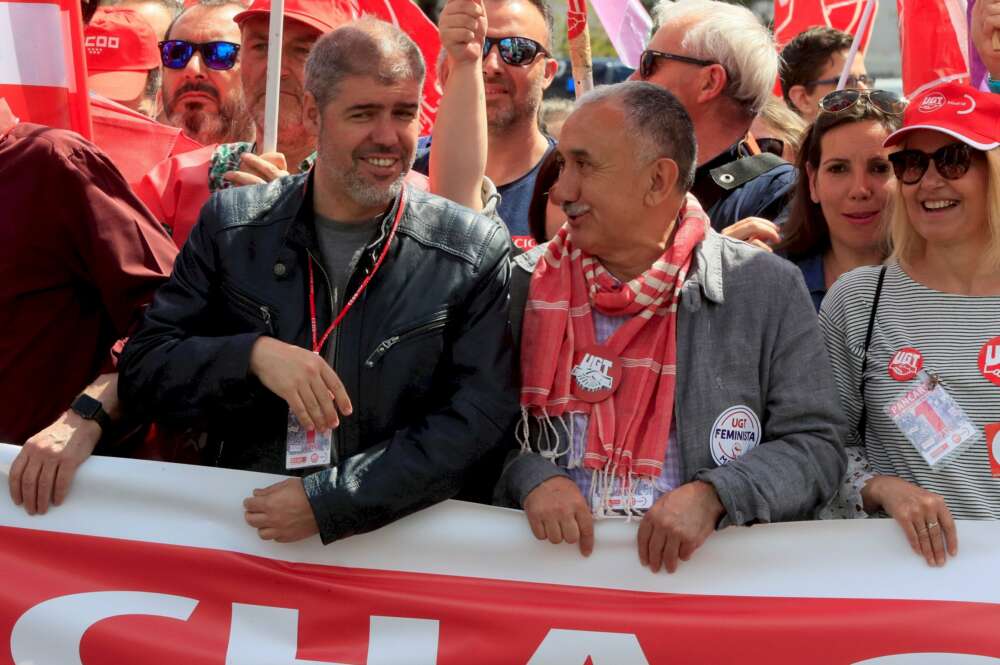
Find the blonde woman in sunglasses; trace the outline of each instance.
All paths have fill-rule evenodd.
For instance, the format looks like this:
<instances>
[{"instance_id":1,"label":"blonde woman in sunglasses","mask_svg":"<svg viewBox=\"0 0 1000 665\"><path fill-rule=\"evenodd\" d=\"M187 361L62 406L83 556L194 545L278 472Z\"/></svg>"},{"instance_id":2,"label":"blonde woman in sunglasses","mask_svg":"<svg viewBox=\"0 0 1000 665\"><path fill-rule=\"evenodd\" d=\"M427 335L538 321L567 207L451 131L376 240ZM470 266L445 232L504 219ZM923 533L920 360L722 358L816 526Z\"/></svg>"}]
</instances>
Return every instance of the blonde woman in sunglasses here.
<instances>
[{"instance_id":1,"label":"blonde woman in sunglasses","mask_svg":"<svg viewBox=\"0 0 1000 665\"><path fill-rule=\"evenodd\" d=\"M833 286L823 303L820 320L849 425L845 435L851 463L843 497L855 491L856 504L848 508L860 516L886 513L897 521L915 552L937 567L959 552L956 519L1000 519L1000 98L963 85L949 84L930 89L912 100L904 115L903 127L888 138L885 145L902 147L889 156L899 184L889 225L893 249L886 266L852 270Z\"/></svg>"}]
</instances>

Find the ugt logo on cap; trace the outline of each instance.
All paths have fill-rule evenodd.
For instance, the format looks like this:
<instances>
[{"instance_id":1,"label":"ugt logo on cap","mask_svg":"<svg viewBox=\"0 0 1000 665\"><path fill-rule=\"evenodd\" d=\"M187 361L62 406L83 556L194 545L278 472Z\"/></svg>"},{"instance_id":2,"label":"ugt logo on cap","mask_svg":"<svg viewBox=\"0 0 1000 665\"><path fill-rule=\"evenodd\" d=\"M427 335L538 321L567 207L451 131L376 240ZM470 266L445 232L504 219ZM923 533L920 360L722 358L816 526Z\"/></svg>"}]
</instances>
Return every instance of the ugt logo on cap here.
<instances>
[{"instance_id":1,"label":"ugt logo on cap","mask_svg":"<svg viewBox=\"0 0 1000 665\"><path fill-rule=\"evenodd\" d=\"M925 113L930 113L938 110L944 107L947 102L946 98L942 93L936 92L927 95L921 102L918 108L919 111Z\"/></svg>"}]
</instances>

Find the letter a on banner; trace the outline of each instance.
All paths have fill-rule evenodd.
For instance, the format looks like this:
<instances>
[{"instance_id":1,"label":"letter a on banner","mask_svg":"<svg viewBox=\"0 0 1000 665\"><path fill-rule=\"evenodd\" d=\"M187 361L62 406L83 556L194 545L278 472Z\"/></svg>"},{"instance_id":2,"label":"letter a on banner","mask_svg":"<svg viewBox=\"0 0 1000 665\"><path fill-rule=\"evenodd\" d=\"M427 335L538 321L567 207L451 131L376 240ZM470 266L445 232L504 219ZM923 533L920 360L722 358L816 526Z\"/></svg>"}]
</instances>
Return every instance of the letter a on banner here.
<instances>
[{"instance_id":1,"label":"letter a on banner","mask_svg":"<svg viewBox=\"0 0 1000 665\"><path fill-rule=\"evenodd\" d=\"M4 99L14 115L22 121L74 130L90 140L92 135L86 79L80 0L57 0L38 2L26 0L0 1L0 99Z\"/></svg>"},{"instance_id":2,"label":"letter a on banner","mask_svg":"<svg viewBox=\"0 0 1000 665\"><path fill-rule=\"evenodd\" d=\"M650 665L634 634L551 629L530 660L526 665L579 665L585 662L594 665Z\"/></svg>"}]
</instances>

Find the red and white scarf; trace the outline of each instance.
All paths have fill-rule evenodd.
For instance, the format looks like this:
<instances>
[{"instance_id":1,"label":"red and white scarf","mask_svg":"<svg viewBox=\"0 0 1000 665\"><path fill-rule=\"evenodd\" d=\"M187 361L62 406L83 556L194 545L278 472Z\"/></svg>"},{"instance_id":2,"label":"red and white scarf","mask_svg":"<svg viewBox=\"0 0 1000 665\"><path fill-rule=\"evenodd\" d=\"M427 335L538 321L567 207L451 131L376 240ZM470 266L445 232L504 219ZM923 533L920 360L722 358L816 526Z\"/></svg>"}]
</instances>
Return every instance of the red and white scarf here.
<instances>
[{"instance_id":1,"label":"red and white scarf","mask_svg":"<svg viewBox=\"0 0 1000 665\"><path fill-rule=\"evenodd\" d=\"M705 236L710 222L696 199L689 195L679 213L674 241L647 271L625 284L618 283L596 258L572 246L565 225L549 243L532 276L524 315L521 356L523 433L527 432L530 417L539 420L538 436L548 440L555 432L551 419L574 413L589 415L583 466L601 473L606 482L617 475L628 488L634 476L654 478L661 474L667 450L674 402L676 363L676 313L680 289L690 267L695 249ZM616 392L605 400L593 404L573 397L571 384L575 358L581 350L596 344L592 308L609 317L631 317L602 345L611 355L621 358L622 373Z\"/></svg>"}]
</instances>

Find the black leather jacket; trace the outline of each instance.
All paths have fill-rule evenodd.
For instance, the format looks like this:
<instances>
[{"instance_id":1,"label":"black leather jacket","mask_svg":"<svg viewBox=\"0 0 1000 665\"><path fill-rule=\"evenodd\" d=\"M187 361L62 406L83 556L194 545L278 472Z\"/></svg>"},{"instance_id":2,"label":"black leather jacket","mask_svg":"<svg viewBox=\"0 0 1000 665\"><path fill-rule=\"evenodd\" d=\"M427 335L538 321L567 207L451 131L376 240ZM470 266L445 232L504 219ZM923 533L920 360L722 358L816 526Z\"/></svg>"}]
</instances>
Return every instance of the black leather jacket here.
<instances>
[{"instance_id":1,"label":"black leather jacket","mask_svg":"<svg viewBox=\"0 0 1000 665\"><path fill-rule=\"evenodd\" d=\"M334 368L345 385L354 409L334 433L334 466L329 469L305 471L304 483L325 543L376 528L456 494L470 468L497 446L518 412L507 314L510 273L508 259L510 240L504 227L449 201L408 187L401 223L382 267L330 339L336 350ZM208 431L214 464L232 468L284 474L287 405L248 373L251 348L261 334L309 348L308 262L310 254L322 268L314 226L309 175L286 177L265 185L222 190L211 198L176 261L172 278L158 291L139 331L131 337L120 361L120 395L125 407L148 419ZM397 208L393 207L352 275L346 293L354 293L379 254ZM333 321L331 290L322 270L316 270L316 299L319 334Z\"/></svg>"}]
</instances>

